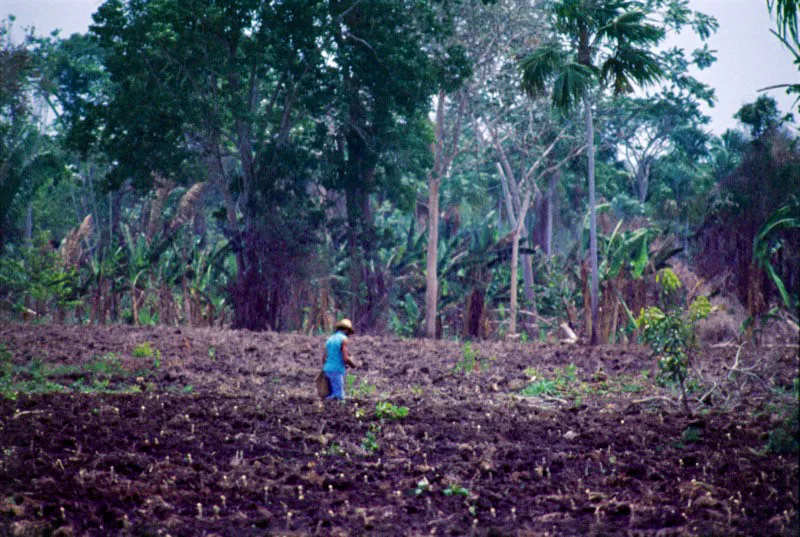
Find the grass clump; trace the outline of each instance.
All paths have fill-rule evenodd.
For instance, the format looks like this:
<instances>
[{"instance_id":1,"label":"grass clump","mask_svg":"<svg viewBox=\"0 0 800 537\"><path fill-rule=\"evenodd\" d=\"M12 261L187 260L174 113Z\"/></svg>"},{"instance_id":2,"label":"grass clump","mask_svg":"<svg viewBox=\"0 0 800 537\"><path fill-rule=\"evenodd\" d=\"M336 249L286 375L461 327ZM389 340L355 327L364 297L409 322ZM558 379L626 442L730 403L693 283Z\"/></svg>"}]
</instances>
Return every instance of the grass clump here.
<instances>
[{"instance_id":1,"label":"grass clump","mask_svg":"<svg viewBox=\"0 0 800 537\"><path fill-rule=\"evenodd\" d=\"M535 397L545 395L551 396L570 391L578 382L577 374L579 368L574 364L570 364L562 368L556 368L551 379L546 378L533 368L529 368L524 371L531 377L532 382L520 392L522 396Z\"/></svg>"},{"instance_id":2,"label":"grass clump","mask_svg":"<svg viewBox=\"0 0 800 537\"><path fill-rule=\"evenodd\" d=\"M138 377L148 375L152 372L148 369L131 371L123 367L121 359L114 353L109 353L99 356L84 364L55 364L47 363L37 357L24 364L13 364L11 352L0 346L0 398L16 399L20 393L44 393L61 392L84 393L130 393L140 391L140 386L129 381Z\"/></svg>"},{"instance_id":3,"label":"grass clump","mask_svg":"<svg viewBox=\"0 0 800 537\"><path fill-rule=\"evenodd\" d=\"M800 399L800 378L794 377L791 391L787 390L782 390L778 395L787 395L788 403L780 405L776 412L781 418L776 426L769 434L768 442L766 447L768 451L779 454L795 454L800 453L800 405L797 404Z\"/></svg>"},{"instance_id":4,"label":"grass clump","mask_svg":"<svg viewBox=\"0 0 800 537\"><path fill-rule=\"evenodd\" d=\"M161 364L161 354L159 350L153 348L151 342L146 342L136 346L133 351L132 356L135 358L148 359L152 358L153 362L152 363L153 369L158 369Z\"/></svg>"},{"instance_id":5,"label":"grass clump","mask_svg":"<svg viewBox=\"0 0 800 537\"><path fill-rule=\"evenodd\" d=\"M470 342L466 342L462 349L462 357L457 362L453 368L453 372L457 374L462 374L466 376L473 372L480 370L487 370L496 359L495 357L484 358L480 356L479 352L473 348Z\"/></svg>"}]
</instances>

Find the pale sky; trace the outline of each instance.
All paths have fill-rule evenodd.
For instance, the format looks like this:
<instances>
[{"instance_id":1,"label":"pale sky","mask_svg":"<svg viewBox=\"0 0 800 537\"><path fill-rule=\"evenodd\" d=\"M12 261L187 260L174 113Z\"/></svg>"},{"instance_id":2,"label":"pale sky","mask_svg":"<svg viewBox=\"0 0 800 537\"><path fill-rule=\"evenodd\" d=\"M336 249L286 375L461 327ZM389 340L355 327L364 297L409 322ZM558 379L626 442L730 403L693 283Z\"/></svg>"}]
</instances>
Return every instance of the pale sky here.
<instances>
[{"instance_id":1,"label":"pale sky","mask_svg":"<svg viewBox=\"0 0 800 537\"><path fill-rule=\"evenodd\" d=\"M800 73L792 63L792 56L769 31L774 25L769 16L765 0L690 0L690 7L716 17L720 25L719 31L709 39L709 47L717 51L718 61L710 68L694 74L697 78L715 88L718 100L715 108L706 111L712 118L711 129L718 134L736 125L733 115L742 105L757 98L759 88L782 83L800 83ZM0 19L12 13L17 17L16 29L34 26L38 34L47 34L56 28L61 29L64 36L77 32L86 32L92 20L91 15L103 1L99 0L0 0ZM701 43L689 30L684 35L671 38L666 44L684 47L689 52ZM793 100L780 89L770 93L778 102L782 112L790 112Z\"/></svg>"}]
</instances>

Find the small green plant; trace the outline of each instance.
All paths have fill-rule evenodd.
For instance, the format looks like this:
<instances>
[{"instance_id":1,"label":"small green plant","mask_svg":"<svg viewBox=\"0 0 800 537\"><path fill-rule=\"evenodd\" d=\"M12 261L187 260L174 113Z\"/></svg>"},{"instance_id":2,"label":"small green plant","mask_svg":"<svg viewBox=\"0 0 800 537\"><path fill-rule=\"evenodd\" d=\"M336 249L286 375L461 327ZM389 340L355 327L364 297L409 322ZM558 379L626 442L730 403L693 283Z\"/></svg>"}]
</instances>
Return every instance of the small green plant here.
<instances>
[{"instance_id":1,"label":"small green plant","mask_svg":"<svg viewBox=\"0 0 800 537\"><path fill-rule=\"evenodd\" d=\"M462 374L466 376L473 372L480 370L485 370L489 369L494 361L496 361L496 357L482 358L477 350L473 349L471 342L466 342L462 349L462 358L454 365L453 372L457 374Z\"/></svg>"},{"instance_id":2,"label":"small green plant","mask_svg":"<svg viewBox=\"0 0 800 537\"><path fill-rule=\"evenodd\" d=\"M571 386L577 383L578 379L577 377L578 369L575 364L570 364L562 368L555 368L553 379L547 379L536 370L532 368L527 368L524 372L530 377L532 382L525 388L521 391L521 395L531 397L546 395L553 395L558 392L562 392L570 390Z\"/></svg>"},{"instance_id":3,"label":"small green plant","mask_svg":"<svg viewBox=\"0 0 800 537\"><path fill-rule=\"evenodd\" d=\"M535 397L545 395L552 395L556 393L557 389L556 384L554 381L542 378L534 381L521 391L521 395L529 397Z\"/></svg>"},{"instance_id":4,"label":"small green plant","mask_svg":"<svg viewBox=\"0 0 800 537\"><path fill-rule=\"evenodd\" d=\"M777 425L769 434L769 438L766 449L772 452L780 454L797 454L800 450L800 407L798 403L800 396L800 378L794 377L791 390L781 389L776 389L776 395L785 398L785 403L776 405L774 413L782 417Z\"/></svg>"},{"instance_id":5,"label":"small green plant","mask_svg":"<svg viewBox=\"0 0 800 537\"><path fill-rule=\"evenodd\" d=\"M767 449L772 452L780 454L797 454L800 450L800 409L796 405L776 427L769 434Z\"/></svg>"},{"instance_id":6,"label":"small green plant","mask_svg":"<svg viewBox=\"0 0 800 537\"><path fill-rule=\"evenodd\" d=\"M84 370L96 376L103 377L114 377L127 376L129 373L122 367L120 358L114 352L109 352L84 365Z\"/></svg>"},{"instance_id":7,"label":"small green plant","mask_svg":"<svg viewBox=\"0 0 800 537\"><path fill-rule=\"evenodd\" d=\"M681 307L675 295L682 286L679 278L669 269L663 269L656 275L656 280L661 286L659 292L663 308L653 306L642 310L636 321L636 326L641 331L643 340L651 349L653 356L658 357L659 376L680 385L681 397L685 410L689 413L686 381L692 354L697 345L696 338L696 326L699 321L708 317L713 310L706 296L699 296L685 309Z\"/></svg>"},{"instance_id":8,"label":"small green plant","mask_svg":"<svg viewBox=\"0 0 800 537\"><path fill-rule=\"evenodd\" d=\"M470 495L470 491L462 486L452 484L445 488L443 492L445 496L463 496L467 497Z\"/></svg>"},{"instance_id":9,"label":"small green plant","mask_svg":"<svg viewBox=\"0 0 800 537\"><path fill-rule=\"evenodd\" d=\"M702 438L702 432L700 428L690 426L682 432L681 438L684 443L695 443L699 442Z\"/></svg>"},{"instance_id":10,"label":"small green plant","mask_svg":"<svg viewBox=\"0 0 800 537\"><path fill-rule=\"evenodd\" d=\"M136 346L133 351L133 358L149 358L153 357L154 353L153 347L150 342L146 342Z\"/></svg>"},{"instance_id":11,"label":"small green plant","mask_svg":"<svg viewBox=\"0 0 800 537\"><path fill-rule=\"evenodd\" d=\"M209 359L213 361L216 361L216 350L215 346L209 346L207 352Z\"/></svg>"},{"instance_id":12,"label":"small green plant","mask_svg":"<svg viewBox=\"0 0 800 537\"><path fill-rule=\"evenodd\" d=\"M338 443L334 442L330 444L330 445L326 451L326 455L334 457L344 455L344 450Z\"/></svg>"},{"instance_id":13,"label":"small green plant","mask_svg":"<svg viewBox=\"0 0 800 537\"><path fill-rule=\"evenodd\" d=\"M374 453L379 450L379 446L376 435L376 431L379 430L371 427L366 433L361 442L361 447L369 453Z\"/></svg>"},{"instance_id":14,"label":"small green plant","mask_svg":"<svg viewBox=\"0 0 800 537\"><path fill-rule=\"evenodd\" d=\"M376 414L377 418L382 420L386 418L393 420L399 420L408 416L409 412L408 407L402 406L397 406L387 401L381 401L376 404Z\"/></svg>"},{"instance_id":15,"label":"small green plant","mask_svg":"<svg viewBox=\"0 0 800 537\"><path fill-rule=\"evenodd\" d=\"M188 384L184 386L181 391L185 394L190 394L194 392L194 387L192 384Z\"/></svg>"},{"instance_id":16,"label":"small green plant","mask_svg":"<svg viewBox=\"0 0 800 537\"><path fill-rule=\"evenodd\" d=\"M377 391L377 387L362 380L361 380L358 387L355 392L358 396L362 398L366 398L372 396Z\"/></svg>"},{"instance_id":17,"label":"small green plant","mask_svg":"<svg viewBox=\"0 0 800 537\"><path fill-rule=\"evenodd\" d=\"M425 476L422 479L418 481L416 488L413 491L415 495L421 495L430 490L430 483Z\"/></svg>"},{"instance_id":18,"label":"small green plant","mask_svg":"<svg viewBox=\"0 0 800 537\"><path fill-rule=\"evenodd\" d=\"M562 368L557 368L556 370L557 380L556 378L557 383L565 387L567 384L571 384L577 381L577 375L578 369L575 364L570 364Z\"/></svg>"},{"instance_id":19,"label":"small green plant","mask_svg":"<svg viewBox=\"0 0 800 537\"><path fill-rule=\"evenodd\" d=\"M355 375L348 373L345 378L345 392L360 398L366 398L372 396L377 391L377 387L362 380L359 382L356 388L356 382L358 379Z\"/></svg>"},{"instance_id":20,"label":"small green plant","mask_svg":"<svg viewBox=\"0 0 800 537\"><path fill-rule=\"evenodd\" d=\"M471 342L467 342L463 345L462 352L462 358L458 361L454 367L454 372L461 374L468 375L477 369L477 364L478 352L472 348Z\"/></svg>"},{"instance_id":21,"label":"small green plant","mask_svg":"<svg viewBox=\"0 0 800 537\"><path fill-rule=\"evenodd\" d=\"M635 383L622 383L620 389L622 392L629 393L639 393L644 390L643 386Z\"/></svg>"}]
</instances>

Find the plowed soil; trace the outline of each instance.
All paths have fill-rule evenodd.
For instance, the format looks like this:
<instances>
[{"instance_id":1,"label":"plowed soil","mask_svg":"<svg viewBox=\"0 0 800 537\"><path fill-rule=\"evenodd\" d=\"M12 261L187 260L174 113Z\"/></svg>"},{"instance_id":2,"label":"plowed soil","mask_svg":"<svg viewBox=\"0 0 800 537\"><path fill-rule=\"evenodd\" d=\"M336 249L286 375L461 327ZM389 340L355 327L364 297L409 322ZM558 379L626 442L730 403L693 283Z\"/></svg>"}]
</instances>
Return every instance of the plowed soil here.
<instances>
[{"instance_id":1,"label":"plowed soil","mask_svg":"<svg viewBox=\"0 0 800 537\"><path fill-rule=\"evenodd\" d=\"M672 401L671 391L654 385L654 361L645 349L630 347L590 347L497 342L476 344L474 362L458 343L355 336L350 345L361 365L344 404L319 402L314 393L314 378L321 365L323 336L240 332L218 329L31 326L0 326L0 339L17 365L40 359L46 364L81 365L113 352L131 379L115 380L100 393L64 392L20 395L15 399L0 399L0 535L518 535L786 535L798 535L798 462L794 456L780 456L764 449L776 417L746 408L687 416ZM521 398L520 391L538 376L581 385L581 397L548 394ZM797 350L772 351L773 370L767 382L789 387L797 372ZM705 370L722 372L734 359L735 347L708 351L700 359ZM403 419L379 418L374 411L379 400L409 408ZM155 357L134 358L134 349L146 342L159 352ZM59 381L67 387L86 374L72 371ZM576 378L562 379L572 363Z\"/></svg>"}]
</instances>

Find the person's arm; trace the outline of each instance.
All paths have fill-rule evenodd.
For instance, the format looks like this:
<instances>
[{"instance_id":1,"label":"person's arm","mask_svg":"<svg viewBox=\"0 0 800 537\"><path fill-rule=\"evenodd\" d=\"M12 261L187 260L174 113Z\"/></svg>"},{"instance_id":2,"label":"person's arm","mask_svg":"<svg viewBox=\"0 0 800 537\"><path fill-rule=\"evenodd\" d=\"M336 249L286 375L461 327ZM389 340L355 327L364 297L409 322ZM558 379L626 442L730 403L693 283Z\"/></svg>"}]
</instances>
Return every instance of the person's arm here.
<instances>
[{"instance_id":1,"label":"person's arm","mask_svg":"<svg viewBox=\"0 0 800 537\"><path fill-rule=\"evenodd\" d=\"M327 359L327 351L326 347L323 347L322 354L322 362L323 368Z\"/></svg>"},{"instance_id":2,"label":"person's arm","mask_svg":"<svg viewBox=\"0 0 800 537\"><path fill-rule=\"evenodd\" d=\"M342 355L344 363L353 368L357 368L356 364L350 360L349 353L347 345L348 344L347 340L343 340L341 347Z\"/></svg>"}]
</instances>

